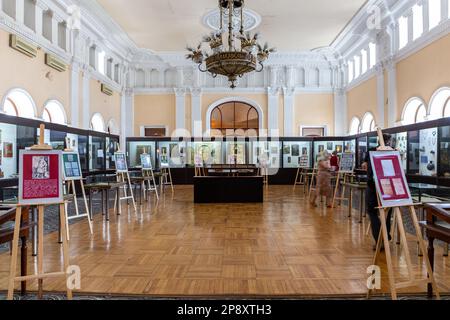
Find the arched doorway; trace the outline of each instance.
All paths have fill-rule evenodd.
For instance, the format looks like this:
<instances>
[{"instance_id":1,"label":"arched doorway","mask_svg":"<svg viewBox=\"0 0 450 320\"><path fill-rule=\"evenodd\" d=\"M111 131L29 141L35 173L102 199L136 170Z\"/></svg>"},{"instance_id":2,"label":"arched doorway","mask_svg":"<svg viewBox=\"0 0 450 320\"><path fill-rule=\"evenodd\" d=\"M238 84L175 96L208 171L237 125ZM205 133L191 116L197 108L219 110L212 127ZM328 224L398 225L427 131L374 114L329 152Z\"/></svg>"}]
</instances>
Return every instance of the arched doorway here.
<instances>
[{"instance_id":1,"label":"arched doorway","mask_svg":"<svg viewBox=\"0 0 450 320\"><path fill-rule=\"evenodd\" d=\"M220 134L224 136L258 136L261 128L261 121L260 112L257 107L245 101L237 100L231 100L229 101L224 101L211 106L208 115L208 128L215 134Z\"/></svg>"}]
</instances>

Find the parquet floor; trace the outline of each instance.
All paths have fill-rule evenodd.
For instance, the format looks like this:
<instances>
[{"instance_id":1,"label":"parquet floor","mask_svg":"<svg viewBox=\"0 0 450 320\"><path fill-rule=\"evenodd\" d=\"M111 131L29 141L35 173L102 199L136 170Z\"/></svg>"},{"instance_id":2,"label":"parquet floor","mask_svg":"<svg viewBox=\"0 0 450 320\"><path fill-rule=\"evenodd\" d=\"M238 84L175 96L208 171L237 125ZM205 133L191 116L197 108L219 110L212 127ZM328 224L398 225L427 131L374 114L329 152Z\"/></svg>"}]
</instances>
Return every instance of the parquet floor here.
<instances>
[{"instance_id":1,"label":"parquet floor","mask_svg":"<svg viewBox=\"0 0 450 320\"><path fill-rule=\"evenodd\" d=\"M367 267L372 264L372 239L365 234L369 221L359 224L356 211L353 219L347 218L347 208L333 210L310 207L299 188L294 192L290 186L272 186L268 189L265 204L205 205L193 205L193 187L176 186L174 196L170 191L157 203L145 204L137 213L130 209L118 217L112 215L109 223L103 222L100 214L94 221L94 236L89 235L86 221L71 226L71 240L70 244L71 264L80 266L82 274L80 293L128 294L164 296L193 296L280 296L362 294L366 293ZM45 271L54 271L61 266L61 249L57 242L57 234L51 234L45 237ZM450 259L442 257L442 249L438 247L436 259L436 277L443 292L450 292ZM0 256L0 290L6 290L10 258L7 253ZM57 279L45 280L44 291L65 291L65 281ZM399 277L404 277L407 271L403 256L396 247L394 261ZM412 258L419 274L425 275L423 263L417 256L415 243L411 241ZM387 275L381 261L383 273L382 291L387 292ZM424 292L426 288L411 288L401 292ZM35 269L34 258L30 257L30 271ZM36 284L32 282L28 285L31 290L36 289Z\"/></svg>"}]
</instances>

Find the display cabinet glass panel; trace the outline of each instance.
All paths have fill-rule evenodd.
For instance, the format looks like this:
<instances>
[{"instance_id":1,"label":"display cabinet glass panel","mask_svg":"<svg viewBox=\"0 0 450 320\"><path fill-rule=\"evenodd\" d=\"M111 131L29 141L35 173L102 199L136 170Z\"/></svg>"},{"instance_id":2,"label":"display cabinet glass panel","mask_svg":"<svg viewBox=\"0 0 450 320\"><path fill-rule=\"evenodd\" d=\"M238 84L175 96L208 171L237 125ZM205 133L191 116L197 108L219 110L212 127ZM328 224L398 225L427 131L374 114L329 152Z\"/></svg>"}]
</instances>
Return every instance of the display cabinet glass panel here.
<instances>
[{"instance_id":1,"label":"display cabinet glass panel","mask_svg":"<svg viewBox=\"0 0 450 320\"><path fill-rule=\"evenodd\" d=\"M440 151L439 155L440 157L439 176L443 177L450 178L450 126L446 126L444 127L440 127L439 129L440 145Z\"/></svg>"},{"instance_id":2,"label":"display cabinet glass panel","mask_svg":"<svg viewBox=\"0 0 450 320\"><path fill-rule=\"evenodd\" d=\"M195 157L197 156L202 160L205 165L213 165L224 164L222 149L222 141L205 142L199 142L189 143L187 146L187 153L188 163L191 167L195 165Z\"/></svg>"},{"instance_id":3,"label":"display cabinet glass panel","mask_svg":"<svg viewBox=\"0 0 450 320\"><path fill-rule=\"evenodd\" d=\"M281 164L281 141L249 141L250 148L249 153L249 164L259 165L263 162L265 162L269 168L280 168Z\"/></svg>"},{"instance_id":4,"label":"display cabinet glass panel","mask_svg":"<svg viewBox=\"0 0 450 320\"><path fill-rule=\"evenodd\" d=\"M400 152L402 167L406 172L407 166L407 133L405 132L401 132L403 133L398 133L393 135L392 138L392 147Z\"/></svg>"},{"instance_id":5,"label":"display cabinet glass panel","mask_svg":"<svg viewBox=\"0 0 450 320\"><path fill-rule=\"evenodd\" d=\"M431 129L420 130L420 151L420 175L425 176L437 176L437 152L438 132L438 128L429 128Z\"/></svg>"},{"instance_id":6,"label":"display cabinet glass panel","mask_svg":"<svg viewBox=\"0 0 450 320\"><path fill-rule=\"evenodd\" d=\"M407 173L411 175L419 175L420 173L420 132L418 131L409 131L408 134L408 169Z\"/></svg>"},{"instance_id":7,"label":"display cabinet glass panel","mask_svg":"<svg viewBox=\"0 0 450 320\"><path fill-rule=\"evenodd\" d=\"M119 142L117 138L113 138L107 137L106 140L106 169L115 169L114 154L117 151Z\"/></svg>"},{"instance_id":8,"label":"display cabinet glass panel","mask_svg":"<svg viewBox=\"0 0 450 320\"><path fill-rule=\"evenodd\" d=\"M368 151L373 150L377 148L379 144L378 143L378 137L376 136L372 136L368 138L369 142L369 146Z\"/></svg>"},{"instance_id":9,"label":"display cabinet glass panel","mask_svg":"<svg viewBox=\"0 0 450 320\"><path fill-rule=\"evenodd\" d=\"M65 139L67 135L67 133L65 132L50 130L50 145L52 146L53 150L61 150L61 151L65 149Z\"/></svg>"},{"instance_id":10,"label":"display cabinet glass panel","mask_svg":"<svg viewBox=\"0 0 450 320\"><path fill-rule=\"evenodd\" d=\"M89 164L90 170L104 170L105 168L105 138L101 137L91 136L89 138L90 158L90 162Z\"/></svg>"},{"instance_id":11,"label":"display cabinet glass panel","mask_svg":"<svg viewBox=\"0 0 450 320\"><path fill-rule=\"evenodd\" d=\"M359 137L357 140L357 148L358 146L357 154L358 158L357 156L358 161L357 166L359 168L361 168L362 164L365 162L368 150L367 143L367 137L365 136L363 137Z\"/></svg>"},{"instance_id":12,"label":"display cabinet glass panel","mask_svg":"<svg viewBox=\"0 0 450 320\"><path fill-rule=\"evenodd\" d=\"M88 171L88 157L87 153L88 149L88 137L84 135L77 135L77 139L78 151L80 159L81 168L84 172Z\"/></svg>"},{"instance_id":13,"label":"display cabinet glass panel","mask_svg":"<svg viewBox=\"0 0 450 320\"><path fill-rule=\"evenodd\" d=\"M327 151L330 154L334 152L335 150L338 154L342 154L343 152L344 145L343 141L315 141L314 144L314 153L315 161L317 161L317 159L323 151Z\"/></svg>"},{"instance_id":14,"label":"display cabinet glass panel","mask_svg":"<svg viewBox=\"0 0 450 320\"><path fill-rule=\"evenodd\" d=\"M244 141L238 141L234 142L225 142L226 158L226 164L232 164L243 165L247 163L246 150L246 142Z\"/></svg>"},{"instance_id":15,"label":"display cabinet glass panel","mask_svg":"<svg viewBox=\"0 0 450 320\"><path fill-rule=\"evenodd\" d=\"M311 167L311 142L304 141L302 142L283 142L283 168L307 168Z\"/></svg>"},{"instance_id":16,"label":"display cabinet glass panel","mask_svg":"<svg viewBox=\"0 0 450 320\"><path fill-rule=\"evenodd\" d=\"M130 168L137 167L141 166L141 154L145 153L150 154L152 165L155 169L156 165L156 143L151 141L147 142L147 141L138 141L134 142L128 142L128 150L129 166Z\"/></svg>"},{"instance_id":17,"label":"display cabinet glass panel","mask_svg":"<svg viewBox=\"0 0 450 320\"><path fill-rule=\"evenodd\" d=\"M352 140L346 141L344 143L344 152L347 153L356 153L356 140L354 139L350 139Z\"/></svg>"},{"instance_id":18,"label":"display cabinet glass panel","mask_svg":"<svg viewBox=\"0 0 450 320\"><path fill-rule=\"evenodd\" d=\"M17 139L19 132L18 128L16 125L0 123L0 179L4 179L15 178L17 175L17 154L19 149L18 146Z\"/></svg>"},{"instance_id":19,"label":"display cabinet glass panel","mask_svg":"<svg viewBox=\"0 0 450 320\"><path fill-rule=\"evenodd\" d=\"M172 142L159 142L159 160L160 164L168 164L170 168L182 168L186 166L187 157L186 148L186 142L181 142L176 141Z\"/></svg>"}]
</instances>

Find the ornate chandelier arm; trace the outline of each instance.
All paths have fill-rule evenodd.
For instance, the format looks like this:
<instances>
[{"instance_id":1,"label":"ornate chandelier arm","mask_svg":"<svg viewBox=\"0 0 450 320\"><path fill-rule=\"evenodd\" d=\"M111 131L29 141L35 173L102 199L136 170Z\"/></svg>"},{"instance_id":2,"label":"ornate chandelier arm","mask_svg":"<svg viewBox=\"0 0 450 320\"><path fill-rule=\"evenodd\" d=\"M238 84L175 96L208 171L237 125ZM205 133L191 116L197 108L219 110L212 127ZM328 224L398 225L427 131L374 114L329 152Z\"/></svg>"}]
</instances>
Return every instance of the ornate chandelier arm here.
<instances>
[{"instance_id":1,"label":"ornate chandelier arm","mask_svg":"<svg viewBox=\"0 0 450 320\"><path fill-rule=\"evenodd\" d=\"M204 73L208 72L208 69L207 68L203 69L202 68L203 63L199 63L201 64L198 64L198 68L200 72Z\"/></svg>"},{"instance_id":2,"label":"ornate chandelier arm","mask_svg":"<svg viewBox=\"0 0 450 320\"><path fill-rule=\"evenodd\" d=\"M262 62L260 60L258 63L260 67L260 69L257 68L255 71L259 73L263 71L264 70L264 66Z\"/></svg>"}]
</instances>

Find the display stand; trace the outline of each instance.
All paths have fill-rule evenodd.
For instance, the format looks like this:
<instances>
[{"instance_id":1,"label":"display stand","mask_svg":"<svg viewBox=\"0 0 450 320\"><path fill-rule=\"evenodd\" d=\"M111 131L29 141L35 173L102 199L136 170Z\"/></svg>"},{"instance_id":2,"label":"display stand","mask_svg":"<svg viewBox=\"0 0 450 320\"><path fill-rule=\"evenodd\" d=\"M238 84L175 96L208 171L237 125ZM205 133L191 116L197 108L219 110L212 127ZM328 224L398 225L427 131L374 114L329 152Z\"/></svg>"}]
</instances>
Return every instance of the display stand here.
<instances>
[{"instance_id":1,"label":"display stand","mask_svg":"<svg viewBox=\"0 0 450 320\"><path fill-rule=\"evenodd\" d=\"M161 182L160 180L161 188L161 194L163 191L164 186L169 185L171 186L171 190L173 194L174 193L174 189L172 181L171 170L169 164L161 164Z\"/></svg>"},{"instance_id":2,"label":"display stand","mask_svg":"<svg viewBox=\"0 0 450 320\"><path fill-rule=\"evenodd\" d=\"M157 200L159 200L159 195L155 177L154 175L153 168L151 162L151 157L149 154L145 153L141 155L142 174L145 179L143 182L144 186L144 191L146 195L148 191L149 192L155 192ZM146 181L148 184L148 186L146 186Z\"/></svg>"},{"instance_id":3,"label":"display stand","mask_svg":"<svg viewBox=\"0 0 450 320\"><path fill-rule=\"evenodd\" d=\"M196 156L194 160L195 164L195 176L198 177L206 176L205 172L202 158L200 156Z\"/></svg>"},{"instance_id":4,"label":"display stand","mask_svg":"<svg viewBox=\"0 0 450 320\"><path fill-rule=\"evenodd\" d=\"M315 185L317 182L318 168L316 163L311 174L311 178L309 187L309 191L308 198L310 198L312 194L316 189Z\"/></svg>"},{"instance_id":5,"label":"display stand","mask_svg":"<svg viewBox=\"0 0 450 320\"><path fill-rule=\"evenodd\" d=\"M66 190L67 194L73 193L76 215L72 216L69 216L68 211L68 205L67 201L65 205L66 213L66 223L67 239L70 241L69 221L82 218L87 218L91 235L93 235L93 228L89 210L89 207L85 191L83 179L81 172L81 166L80 166L78 153L74 152L72 149L68 148L64 150L63 156L73 156L75 161L72 162L77 166L76 173L71 169L71 174L64 169L65 162L63 158L64 183L66 184ZM82 194L86 212L80 215L77 199L76 181L79 182ZM66 146L70 146L70 139L66 142Z\"/></svg>"},{"instance_id":6,"label":"display stand","mask_svg":"<svg viewBox=\"0 0 450 320\"><path fill-rule=\"evenodd\" d=\"M335 208L336 201L349 200L345 197L346 189L345 184L347 183L350 177L353 173L354 165L354 156L351 152L346 154L343 154L342 158L340 162L339 170L337 174L335 188L332 203L332 208ZM340 196L338 196L339 190L341 190Z\"/></svg>"},{"instance_id":7,"label":"display stand","mask_svg":"<svg viewBox=\"0 0 450 320\"><path fill-rule=\"evenodd\" d=\"M115 153L117 182L124 183L123 189L124 193L124 197L119 197L118 205L120 208L121 204L120 201L125 200L127 201L131 199L134 207L135 211L137 210L130 177L126 161L125 153L119 151ZM128 196L127 187L130 191L130 193Z\"/></svg>"},{"instance_id":8,"label":"display stand","mask_svg":"<svg viewBox=\"0 0 450 320\"><path fill-rule=\"evenodd\" d=\"M38 297L42 299L43 293L43 280L47 278L65 277L68 282L67 270L69 266L69 257L68 242L66 230L66 218L65 203L62 196L62 189L61 194L58 201L41 202L37 199L35 203L24 203L20 196L18 204L16 206L16 213L13 239L12 244L12 250L7 299L13 301L15 282L21 282L31 280L38 280ZM32 206L37 207L38 213L38 254L37 258L38 262L37 271L34 275L16 277L16 271L19 239L22 214L22 209L24 206L28 207ZM64 270L60 272L44 273L43 263L44 261L44 212L46 207L51 205L59 205L60 217L60 225L63 236L62 243L63 265ZM45 125L40 125L40 135L39 144L31 147L31 151L40 151L47 152L52 150L51 146L45 144L44 139ZM72 291L67 285L67 299L72 300Z\"/></svg>"},{"instance_id":9,"label":"display stand","mask_svg":"<svg viewBox=\"0 0 450 320\"><path fill-rule=\"evenodd\" d=\"M373 261L373 265L376 265L381 251L382 244L384 244L385 252L389 281L389 286L391 294L393 300L397 300L397 289L430 284L435 291L437 299L441 299L439 293L428 256L424 254L424 258L428 275L427 279L416 279L414 275L401 209L403 208L407 209L411 216L412 222L416 233L416 237L422 252L427 252L418 221L417 216L408 187L405 176L400 164L400 157L397 152L391 159L395 158L398 162L398 170L393 168L389 169L390 173L384 173L382 179L377 172L378 168L374 164L375 153L371 153L371 158L376 184L379 203L379 212L381 224L381 231L377 243L376 250ZM396 282L392 260L390 245L386 221L386 210L392 209L403 247L409 276L409 280L404 282ZM390 190L382 181L390 181L392 184L394 179L390 180L385 177L397 177L396 182L403 182L400 186L401 192L397 193L396 187L398 186L394 185L394 191ZM380 141L381 150L388 150L386 149L381 129L378 129L378 134ZM372 291L370 287L366 295L369 299ZM404 196L395 198L392 194L396 196L400 194ZM387 161L393 161L388 159Z\"/></svg>"},{"instance_id":10,"label":"display stand","mask_svg":"<svg viewBox=\"0 0 450 320\"><path fill-rule=\"evenodd\" d=\"M294 191L298 185L303 185L307 182L306 181L304 173L305 172L304 168L300 167L299 167L297 171L297 172L294 184Z\"/></svg>"}]
</instances>

